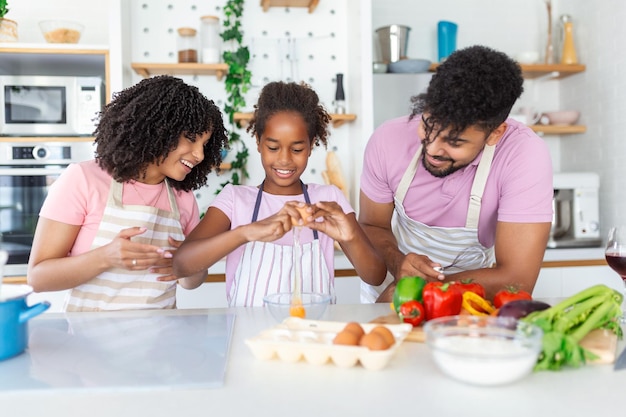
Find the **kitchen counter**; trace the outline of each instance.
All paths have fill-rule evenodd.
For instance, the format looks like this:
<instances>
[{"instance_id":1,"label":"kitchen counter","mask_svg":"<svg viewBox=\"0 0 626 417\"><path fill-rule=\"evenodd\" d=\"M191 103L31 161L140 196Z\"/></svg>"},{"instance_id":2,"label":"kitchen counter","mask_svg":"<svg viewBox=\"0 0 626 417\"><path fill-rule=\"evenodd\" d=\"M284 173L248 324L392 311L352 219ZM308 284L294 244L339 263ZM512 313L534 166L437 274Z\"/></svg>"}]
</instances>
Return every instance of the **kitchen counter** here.
<instances>
[{"instance_id":1,"label":"kitchen counter","mask_svg":"<svg viewBox=\"0 0 626 417\"><path fill-rule=\"evenodd\" d=\"M63 389L44 388L21 391L0 391L0 402L3 415L49 415L105 417L146 416L202 416L213 415L236 416L346 416L373 415L388 416L408 413L414 415L481 417L495 413L508 416L563 415L570 417L600 415L624 415L622 394L626 371L616 372L608 365L591 365L578 369L535 373L511 385L499 387L478 387L462 384L446 377L435 366L425 344L404 342L386 368L379 371L369 371L359 366L343 369L330 364L317 366L302 362L296 363L256 360L243 341L276 323L264 308L223 309L108 313L72 313L71 317L87 314L105 317L117 314L131 314L137 317L149 315L172 316L205 314L210 315L236 314L224 384L217 388L171 387L167 389L123 388L97 389L93 388ZM367 322L378 316L388 314L388 304L369 305L331 305L325 319ZM30 322L40 324L47 319L64 317L58 314L38 316ZM624 348L624 342L620 342L618 349ZM11 367L5 367L5 372L11 372Z\"/></svg>"}]
</instances>

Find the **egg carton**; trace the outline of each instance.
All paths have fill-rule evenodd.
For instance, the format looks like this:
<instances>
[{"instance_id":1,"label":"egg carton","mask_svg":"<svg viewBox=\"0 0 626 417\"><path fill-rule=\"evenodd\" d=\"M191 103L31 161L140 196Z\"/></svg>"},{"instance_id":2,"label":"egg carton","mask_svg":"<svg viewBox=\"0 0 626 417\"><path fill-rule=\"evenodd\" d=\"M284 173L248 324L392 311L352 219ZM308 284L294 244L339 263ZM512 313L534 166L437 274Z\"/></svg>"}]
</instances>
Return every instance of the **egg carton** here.
<instances>
[{"instance_id":1,"label":"egg carton","mask_svg":"<svg viewBox=\"0 0 626 417\"><path fill-rule=\"evenodd\" d=\"M263 360L278 359L287 362L297 362L302 360L315 365L323 365L330 362L339 367L345 368L352 367L360 363L367 370L379 370L384 368L412 329L411 324L392 324L360 323L366 334L377 326L385 326L394 334L395 342L389 349L375 351L362 346L350 346L333 344L333 338L346 326L347 322L341 322L308 320L295 317L289 317L279 324L262 332L256 336L245 340L253 355L257 358Z\"/></svg>"}]
</instances>

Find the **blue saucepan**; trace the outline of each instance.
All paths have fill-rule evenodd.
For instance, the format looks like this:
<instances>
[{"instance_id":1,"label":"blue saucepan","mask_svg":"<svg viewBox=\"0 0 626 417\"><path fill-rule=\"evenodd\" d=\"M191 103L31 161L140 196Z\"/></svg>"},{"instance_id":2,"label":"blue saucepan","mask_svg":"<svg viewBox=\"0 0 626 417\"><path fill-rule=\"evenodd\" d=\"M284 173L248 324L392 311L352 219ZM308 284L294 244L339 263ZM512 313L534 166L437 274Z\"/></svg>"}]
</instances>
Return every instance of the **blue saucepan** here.
<instances>
[{"instance_id":1,"label":"blue saucepan","mask_svg":"<svg viewBox=\"0 0 626 417\"><path fill-rule=\"evenodd\" d=\"M5 285L1 286L0 301L0 360L4 360L20 354L26 349L28 336L28 320L44 312L50 307L50 303L46 301L35 304L29 307L26 302L26 298L33 291L32 287L25 285Z\"/></svg>"}]
</instances>

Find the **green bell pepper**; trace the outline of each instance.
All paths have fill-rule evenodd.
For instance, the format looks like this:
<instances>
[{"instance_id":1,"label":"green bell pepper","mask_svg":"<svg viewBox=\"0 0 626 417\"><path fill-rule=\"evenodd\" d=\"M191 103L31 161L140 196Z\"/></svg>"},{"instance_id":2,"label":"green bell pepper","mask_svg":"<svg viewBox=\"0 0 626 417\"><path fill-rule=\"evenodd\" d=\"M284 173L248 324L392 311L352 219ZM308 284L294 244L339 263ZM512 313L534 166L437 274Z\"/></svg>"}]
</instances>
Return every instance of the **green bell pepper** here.
<instances>
[{"instance_id":1,"label":"green bell pepper","mask_svg":"<svg viewBox=\"0 0 626 417\"><path fill-rule=\"evenodd\" d=\"M418 276L411 277L404 277L399 280L396 285L393 296L393 306L397 314L398 313L401 305L407 301L416 300L422 303L423 299L422 295L423 289L427 282L422 278Z\"/></svg>"}]
</instances>

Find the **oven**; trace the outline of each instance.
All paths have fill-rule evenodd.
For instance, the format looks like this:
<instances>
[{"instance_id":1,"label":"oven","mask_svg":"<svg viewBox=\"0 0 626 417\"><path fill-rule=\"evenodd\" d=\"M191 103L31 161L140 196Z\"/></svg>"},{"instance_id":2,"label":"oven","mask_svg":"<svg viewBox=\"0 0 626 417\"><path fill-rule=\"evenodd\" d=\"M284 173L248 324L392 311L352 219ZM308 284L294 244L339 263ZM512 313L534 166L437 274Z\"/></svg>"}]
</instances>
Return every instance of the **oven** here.
<instances>
[{"instance_id":1,"label":"oven","mask_svg":"<svg viewBox=\"0 0 626 417\"><path fill-rule=\"evenodd\" d=\"M6 250L9 255L4 271L5 276L25 276L35 229L42 205L52 184L70 163L94 158L94 142L76 142L0 142L0 249Z\"/></svg>"}]
</instances>

